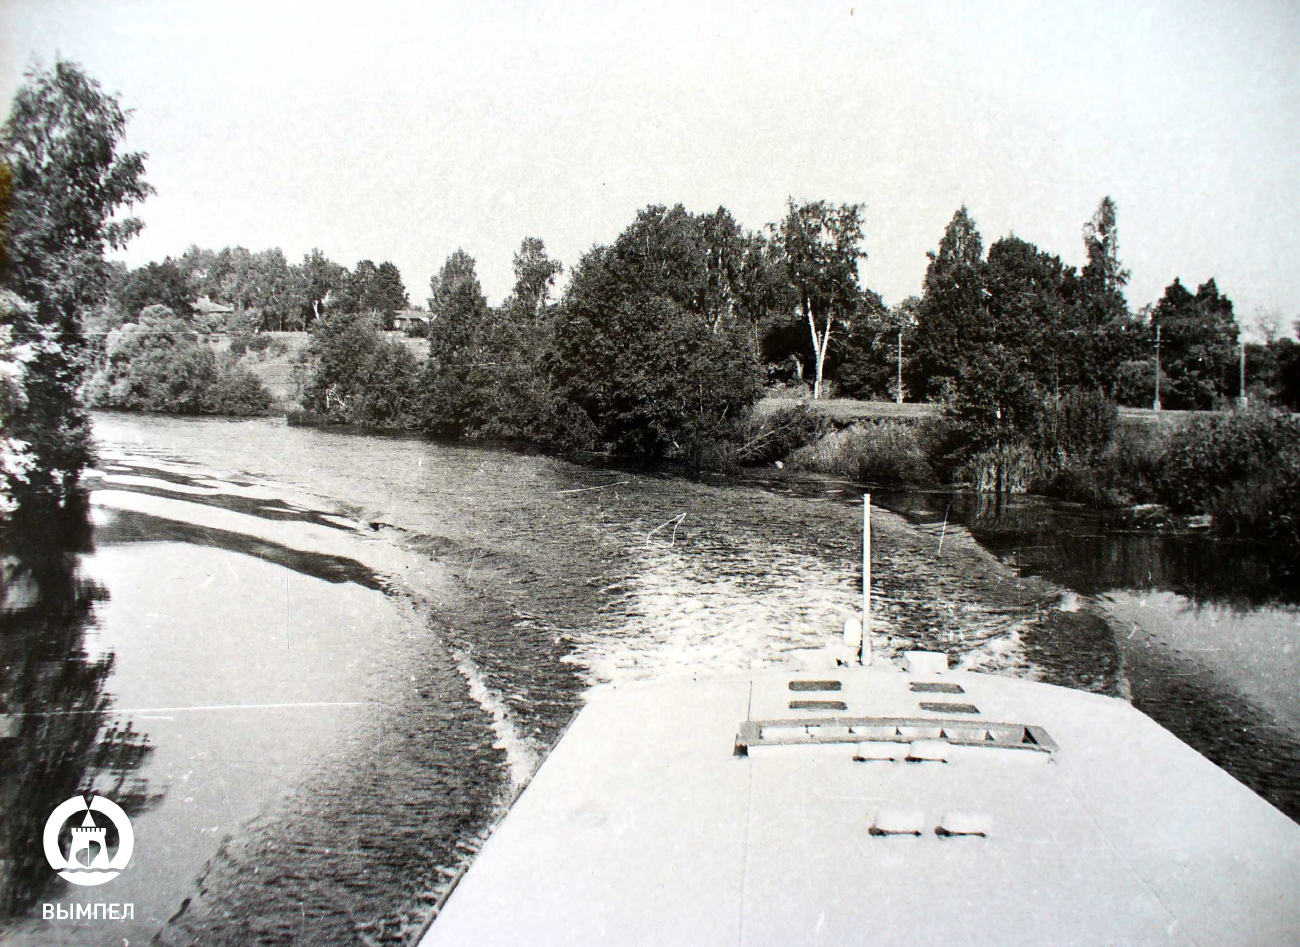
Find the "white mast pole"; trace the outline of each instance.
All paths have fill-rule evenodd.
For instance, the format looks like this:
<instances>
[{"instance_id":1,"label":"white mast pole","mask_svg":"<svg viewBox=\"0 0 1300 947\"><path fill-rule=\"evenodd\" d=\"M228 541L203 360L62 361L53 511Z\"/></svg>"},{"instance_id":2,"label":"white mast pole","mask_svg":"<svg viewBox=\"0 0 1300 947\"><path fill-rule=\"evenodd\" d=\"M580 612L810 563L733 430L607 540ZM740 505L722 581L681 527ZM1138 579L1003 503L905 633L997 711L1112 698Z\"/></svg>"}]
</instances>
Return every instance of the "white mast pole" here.
<instances>
[{"instance_id":1,"label":"white mast pole","mask_svg":"<svg viewBox=\"0 0 1300 947\"><path fill-rule=\"evenodd\" d=\"M871 633L871 530L870 522L871 512L871 494L864 494L863 519L863 604L862 637L860 655L860 664L869 665L872 660Z\"/></svg>"}]
</instances>

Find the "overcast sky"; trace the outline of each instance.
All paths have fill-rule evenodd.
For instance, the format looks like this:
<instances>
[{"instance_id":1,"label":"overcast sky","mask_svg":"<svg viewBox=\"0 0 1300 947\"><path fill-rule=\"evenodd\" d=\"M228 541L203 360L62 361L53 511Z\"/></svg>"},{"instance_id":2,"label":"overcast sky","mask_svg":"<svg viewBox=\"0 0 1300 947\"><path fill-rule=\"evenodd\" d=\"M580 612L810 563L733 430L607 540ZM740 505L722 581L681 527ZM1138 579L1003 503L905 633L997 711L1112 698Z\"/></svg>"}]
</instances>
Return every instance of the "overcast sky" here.
<instances>
[{"instance_id":1,"label":"overcast sky","mask_svg":"<svg viewBox=\"0 0 1300 947\"><path fill-rule=\"evenodd\" d=\"M1118 203L1121 258L1133 274L1128 296L1134 308L1155 300L1176 275L1191 287L1213 276L1247 322L1260 307L1300 317L1300 3L1010 3L563 4L207 3L0 1L0 80L7 103L34 57L48 65L57 54L78 62L134 111L127 144L148 153L147 177L159 192L138 210L147 227L125 256L132 266L199 246L281 247L293 262L314 246L349 268L362 258L396 263L414 302L424 302L430 276L457 246L475 256L486 292L495 303L511 288L511 257L524 236L537 235L568 266L593 244L611 241L647 203L680 203L697 212L725 205L749 229L780 218L787 197L866 203L865 282L892 303L919 291L927 260L957 206L967 204L988 244L1012 231L1075 264L1083 262L1080 228L1106 193Z\"/></svg>"}]
</instances>

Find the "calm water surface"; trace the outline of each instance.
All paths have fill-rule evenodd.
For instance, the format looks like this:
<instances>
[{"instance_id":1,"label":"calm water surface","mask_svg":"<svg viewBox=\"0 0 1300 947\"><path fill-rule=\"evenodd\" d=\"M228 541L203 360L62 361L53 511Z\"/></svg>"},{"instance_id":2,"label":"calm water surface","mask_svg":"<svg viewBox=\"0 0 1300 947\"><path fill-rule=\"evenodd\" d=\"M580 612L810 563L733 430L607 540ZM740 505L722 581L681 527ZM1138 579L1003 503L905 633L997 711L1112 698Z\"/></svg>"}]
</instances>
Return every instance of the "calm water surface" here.
<instances>
[{"instance_id":1,"label":"calm water surface","mask_svg":"<svg viewBox=\"0 0 1300 947\"><path fill-rule=\"evenodd\" d=\"M1255 543L1221 539L1205 531L1148 531L1118 528L1109 517L1074 504L1058 503L1036 497L1015 497L1004 505L974 495L913 491L880 496L881 501L927 531L944 530L943 522L969 532L1019 575L1042 575L1076 593L1082 606L1098 606L1115 631L1129 697L1136 706L1293 817L1300 820L1300 563L1292 556Z\"/></svg>"},{"instance_id":2,"label":"calm water surface","mask_svg":"<svg viewBox=\"0 0 1300 947\"><path fill-rule=\"evenodd\" d=\"M105 900L54 885L29 832L5 830L11 941L86 943L157 938L163 944L405 943L418 932L447 884L580 705L587 689L605 682L785 664L791 651L824 645L859 602L860 510L855 489L815 482L712 483L594 468L526 454L285 427L280 421L192 421L101 415L96 424L102 459L90 479L95 529L90 546L6 570L6 711L24 723L6 758L6 825L40 825L53 802L92 788L124 801L136 825L136 855L112 895L138 904L131 929L55 927L38 921L41 900ZM1051 564L1052 553L1025 558L1027 522L1064 534L1049 509L991 531L959 513L944 529L921 499L901 497L876 520L874 572L879 644L886 652L918 646L945 650L962 665L1133 697L1139 705L1296 815L1296 720L1269 714L1295 698L1284 684L1253 698L1234 662L1190 658L1179 589L1153 596L1160 583L1089 584ZM1260 606L1229 602L1219 617L1262 649L1295 631L1293 606ZM1263 616L1262 630L1244 631L1240 616Z\"/></svg>"}]
</instances>

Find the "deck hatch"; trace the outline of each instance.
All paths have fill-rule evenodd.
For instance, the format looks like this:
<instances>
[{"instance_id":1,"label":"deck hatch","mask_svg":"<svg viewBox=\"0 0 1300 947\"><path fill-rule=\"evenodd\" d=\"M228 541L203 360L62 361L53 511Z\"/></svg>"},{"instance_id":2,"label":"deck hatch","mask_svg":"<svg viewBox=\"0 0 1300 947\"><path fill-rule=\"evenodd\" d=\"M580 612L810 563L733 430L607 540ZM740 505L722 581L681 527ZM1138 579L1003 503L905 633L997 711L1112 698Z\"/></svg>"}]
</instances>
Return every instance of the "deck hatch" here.
<instances>
[{"instance_id":1,"label":"deck hatch","mask_svg":"<svg viewBox=\"0 0 1300 947\"><path fill-rule=\"evenodd\" d=\"M739 756L747 756L751 747L776 746L878 743L882 742L907 743L922 739L936 739L957 746L1009 749L1048 754L1054 754L1059 748L1047 731L1036 725L980 721L976 724L968 719L953 718L875 717L832 716L814 719L802 718L748 720L741 723L733 751Z\"/></svg>"},{"instance_id":2,"label":"deck hatch","mask_svg":"<svg viewBox=\"0 0 1300 947\"><path fill-rule=\"evenodd\" d=\"M979 710L974 704L959 702L920 701L920 709L931 712L973 714L978 714Z\"/></svg>"},{"instance_id":3,"label":"deck hatch","mask_svg":"<svg viewBox=\"0 0 1300 947\"><path fill-rule=\"evenodd\" d=\"M789 702L790 709L797 710L812 710L841 711L847 709L846 702L838 700L824 700L796 699Z\"/></svg>"},{"instance_id":4,"label":"deck hatch","mask_svg":"<svg viewBox=\"0 0 1300 947\"><path fill-rule=\"evenodd\" d=\"M948 682L919 682L915 681L909 683L911 692L955 694L965 694L964 688L959 684Z\"/></svg>"},{"instance_id":5,"label":"deck hatch","mask_svg":"<svg viewBox=\"0 0 1300 947\"><path fill-rule=\"evenodd\" d=\"M838 680L791 680L788 685L789 691L802 692L832 691L837 692L842 690L842 682Z\"/></svg>"}]
</instances>

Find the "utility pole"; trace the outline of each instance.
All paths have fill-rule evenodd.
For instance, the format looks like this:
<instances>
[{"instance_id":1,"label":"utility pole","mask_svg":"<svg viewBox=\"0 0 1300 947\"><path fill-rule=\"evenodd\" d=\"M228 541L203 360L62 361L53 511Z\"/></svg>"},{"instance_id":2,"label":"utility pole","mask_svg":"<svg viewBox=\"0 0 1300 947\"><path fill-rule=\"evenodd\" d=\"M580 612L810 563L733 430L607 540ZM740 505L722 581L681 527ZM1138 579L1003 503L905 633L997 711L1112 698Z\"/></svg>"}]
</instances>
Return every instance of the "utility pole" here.
<instances>
[{"instance_id":1,"label":"utility pole","mask_svg":"<svg viewBox=\"0 0 1300 947\"><path fill-rule=\"evenodd\" d=\"M1153 404L1153 410L1157 411L1161 410L1160 391L1160 343L1161 327L1157 324L1156 329L1155 380L1155 394Z\"/></svg>"},{"instance_id":2,"label":"utility pole","mask_svg":"<svg viewBox=\"0 0 1300 947\"><path fill-rule=\"evenodd\" d=\"M1246 361L1245 342L1243 338L1240 342L1240 359L1239 382L1239 403L1242 408L1247 407L1246 382Z\"/></svg>"},{"instance_id":3,"label":"utility pole","mask_svg":"<svg viewBox=\"0 0 1300 947\"><path fill-rule=\"evenodd\" d=\"M903 330L900 325L898 332L897 363L897 373L896 404L903 404L902 361L902 342Z\"/></svg>"}]
</instances>

